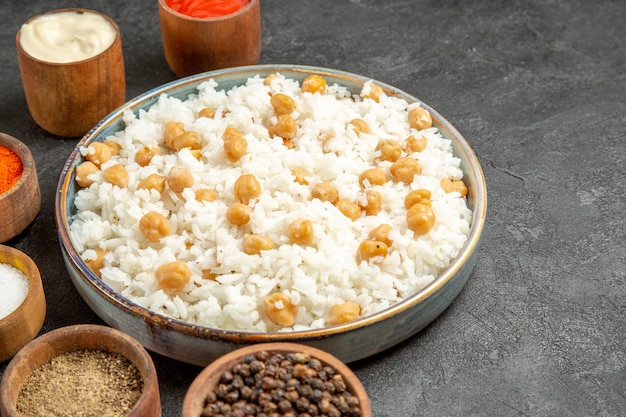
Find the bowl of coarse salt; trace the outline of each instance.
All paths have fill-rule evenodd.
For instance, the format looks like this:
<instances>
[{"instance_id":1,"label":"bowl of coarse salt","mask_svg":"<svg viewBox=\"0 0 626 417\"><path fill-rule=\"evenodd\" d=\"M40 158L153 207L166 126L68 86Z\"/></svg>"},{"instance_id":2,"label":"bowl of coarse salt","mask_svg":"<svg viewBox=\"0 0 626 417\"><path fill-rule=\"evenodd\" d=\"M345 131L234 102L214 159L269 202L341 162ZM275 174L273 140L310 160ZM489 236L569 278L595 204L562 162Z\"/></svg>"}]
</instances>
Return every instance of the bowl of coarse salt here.
<instances>
[{"instance_id":1,"label":"bowl of coarse salt","mask_svg":"<svg viewBox=\"0 0 626 417\"><path fill-rule=\"evenodd\" d=\"M0 214L0 243L3 243L16 236L29 226L39 212L41 203L40 189L38 179L35 162L29 148L21 141L9 135L0 132Z\"/></svg>"},{"instance_id":2,"label":"bowl of coarse salt","mask_svg":"<svg viewBox=\"0 0 626 417\"><path fill-rule=\"evenodd\" d=\"M43 324L46 313L46 302L40 274L38 267L29 256L18 250L8 246L0 245L0 363L12 357L38 334Z\"/></svg>"}]
</instances>

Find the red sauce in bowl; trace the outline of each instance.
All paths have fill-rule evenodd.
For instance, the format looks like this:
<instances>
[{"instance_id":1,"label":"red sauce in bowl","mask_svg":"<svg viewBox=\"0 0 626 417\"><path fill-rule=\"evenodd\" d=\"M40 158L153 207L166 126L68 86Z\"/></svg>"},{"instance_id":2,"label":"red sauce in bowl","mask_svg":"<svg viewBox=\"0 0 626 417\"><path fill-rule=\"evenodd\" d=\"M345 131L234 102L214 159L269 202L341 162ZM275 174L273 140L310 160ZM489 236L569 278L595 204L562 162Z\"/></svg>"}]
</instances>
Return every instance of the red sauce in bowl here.
<instances>
[{"instance_id":1,"label":"red sauce in bowl","mask_svg":"<svg viewBox=\"0 0 626 417\"><path fill-rule=\"evenodd\" d=\"M234 13L244 7L251 0L165 0L168 7L177 12L192 17L198 18L221 17Z\"/></svg>"}]
</instances>

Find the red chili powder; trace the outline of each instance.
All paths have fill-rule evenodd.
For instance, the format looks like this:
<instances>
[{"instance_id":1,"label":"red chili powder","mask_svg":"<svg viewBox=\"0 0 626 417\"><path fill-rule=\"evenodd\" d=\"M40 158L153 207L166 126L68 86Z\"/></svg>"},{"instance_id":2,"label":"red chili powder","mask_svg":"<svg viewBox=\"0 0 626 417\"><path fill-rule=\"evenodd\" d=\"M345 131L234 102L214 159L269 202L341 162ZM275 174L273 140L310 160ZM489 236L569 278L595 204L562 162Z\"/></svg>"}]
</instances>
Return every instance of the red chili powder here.
<instances>
[{"instance_id":1,"label":"red chili powder","mask_svg":"<svg viewBox=\"0 0 626 417\"><path fill-rule=\"evenodd\" d=\"M251 0L165 0L168 7L177 12L192 17L198 18L219 17L234 13L244 7Z\"/></svg>"},{"instance_id":2,"label":"red chili powder","mask_svg":"<svg viewBox=\"0 0 626 417\"><path fill-rule=\"evenodd\" d=\"M18 181L22 174L23 170L23 165L21 160L18 155L8 148L0 144L0 194L1 194L7 191Z\"/></svg>"}]
</instances>

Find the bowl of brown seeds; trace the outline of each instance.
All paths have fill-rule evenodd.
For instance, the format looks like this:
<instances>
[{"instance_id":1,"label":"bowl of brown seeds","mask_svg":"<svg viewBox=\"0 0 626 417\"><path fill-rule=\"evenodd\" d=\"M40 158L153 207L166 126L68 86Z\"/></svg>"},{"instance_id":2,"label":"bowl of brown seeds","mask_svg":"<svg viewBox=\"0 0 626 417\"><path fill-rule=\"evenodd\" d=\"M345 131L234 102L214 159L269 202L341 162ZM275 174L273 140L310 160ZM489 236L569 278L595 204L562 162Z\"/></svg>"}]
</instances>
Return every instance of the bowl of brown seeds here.
<instances>
[{"instance_id":1,"label":"bowl of brown seeds","mask_svg":"<svg viewBox=\"0 0 626 417\"><path fill-rule=\"evenodd\" d=\"M47 415L142 417L161 417L160 395L156 371L152 359L142 345L127 334L107 326L82 324L56 329L33 340L18 352L9 363L0 384L0 414L5 417L31 417Z\"/></svg>"},{"instance_id":2,"label":"bowl of brown seeds","mask_svg":"<svg viewBox=\"0 0 626 417\"><path fill-rule=\"evenodd\" d=\"M241 416L254 415L308 416L351 417L372 417L370 402L362 383L346 364L327 352L305 345L294 343L275 342L253 345L235 350L219 358L202 370L190 386L184 399L182 417L213 417L225 415Z\"/></svg>"}]
</instances>

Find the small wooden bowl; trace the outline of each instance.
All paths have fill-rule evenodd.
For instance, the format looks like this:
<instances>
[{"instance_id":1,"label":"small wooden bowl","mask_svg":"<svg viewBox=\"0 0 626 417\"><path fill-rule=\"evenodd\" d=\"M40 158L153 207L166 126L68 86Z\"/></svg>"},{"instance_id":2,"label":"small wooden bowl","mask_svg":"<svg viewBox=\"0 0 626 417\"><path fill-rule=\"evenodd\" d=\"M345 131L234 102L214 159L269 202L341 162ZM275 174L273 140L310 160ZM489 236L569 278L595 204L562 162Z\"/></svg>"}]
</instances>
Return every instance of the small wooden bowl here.
<instances>
[{"instance_id":1,"label":"small wooden bowl","mask_svg":"<svg viewBox=\"0 0 626 417\"><path fill-rule=\"evenodd\" d=\"M17 139L4 133L0 133L0 144L11 150L21 159L23 167L23 171L19 180L7 191L0 195L0 236L0 243L5 242L22 232L35 218L39 212L41 203L40 189L35 162L29 148L23 143Z\"/></svg>"},{"instance_id":2,"label":"small wooden bowl","mask_svg":"<svg viewBox=\"0 0 626 417\"><path fill-rule=\"evenodd\" d=\"M109 17L96 11L77 8L70 8L51 11L34 16L27 23L44 16L62 12L93 13L103 16L113 27L117 35L112 45L98 55L87 59L66 63L58 63L42 61L28 54L21 45L20 39L21 31L16 34L17 55L27 104L32 117L39 126L50 133L64 137L78 137L83 135L96 125L102 118L125 102L126 89L124 64L120 31L116 23Z\"/></svg>"},{"instance_id":3,"label":"small wooden bowl","mask_svg":"<svg viewBox=\"0 0 626 417\"><path fill-rule=\"evenodd\" d=\"M180 77L223 68L256 64L259 59L261 51L261 31L260 0L252 0L245 6L236 12L223 17L205 18L195 18L177 12L168 7L165 0L159 0L158 4L163 46L165 57L172 71Z\"/></svg>"},{"instance_id":4,"label":"small wooden bowl","mask_svg":"<svg viewBox=\"0 0 626 417\"><path fill-rule=\"evenodd\" d=\"M6 316L0 319L0 362L4 362L13 356L36 336L42 327L46 313L46 302L39 269L30 257L18 250L4 245L0 245L0 263L11 265L23 272L29 280L29 288L25 299L18 307Z\"/></svg>"},{"instance_id":5,"label":"small wooden bowl","mask_svg":"<svg viewBox=\"0 0 626 417\"><path fill-rule=\"evenodd\" d=\"M20 417L17 408L17 401L23 384L33 371L56 356L69 352L80 350L99 350L120 354L128 359L137 367L143 378L143 390L142 394L131 410L123 417L162 417L160 395L156 370L150 356L141 344L127 334L107 326L82 324L59 328L35 339L27 345L12 359L4 373L0 386L0 414L5 417Z\"/></svg>"},{"instance_id":6,"label":"small wooden bowl","mask_svg":"<svg viewBox=\"0 0 626 417\"><path fill-rule=\"evenodd\" d=\"M224 372L232 370L233 366L243 361L247 355L253 355L263 351L270 353L307 353L321 362L323 366L329 365L342 375L348 391L359 400L362 417L371 417L372 413L369 398L363 386L358 378L347 365L332 355L319 349L296 343L277 342L273 343L260 343L235 350L219 358L203 369L199 375L195 378L187 392L183 404L182 417L199 417L204 407L204 402L208 394L214 390Z\"/></svg>"}]
</instances>

